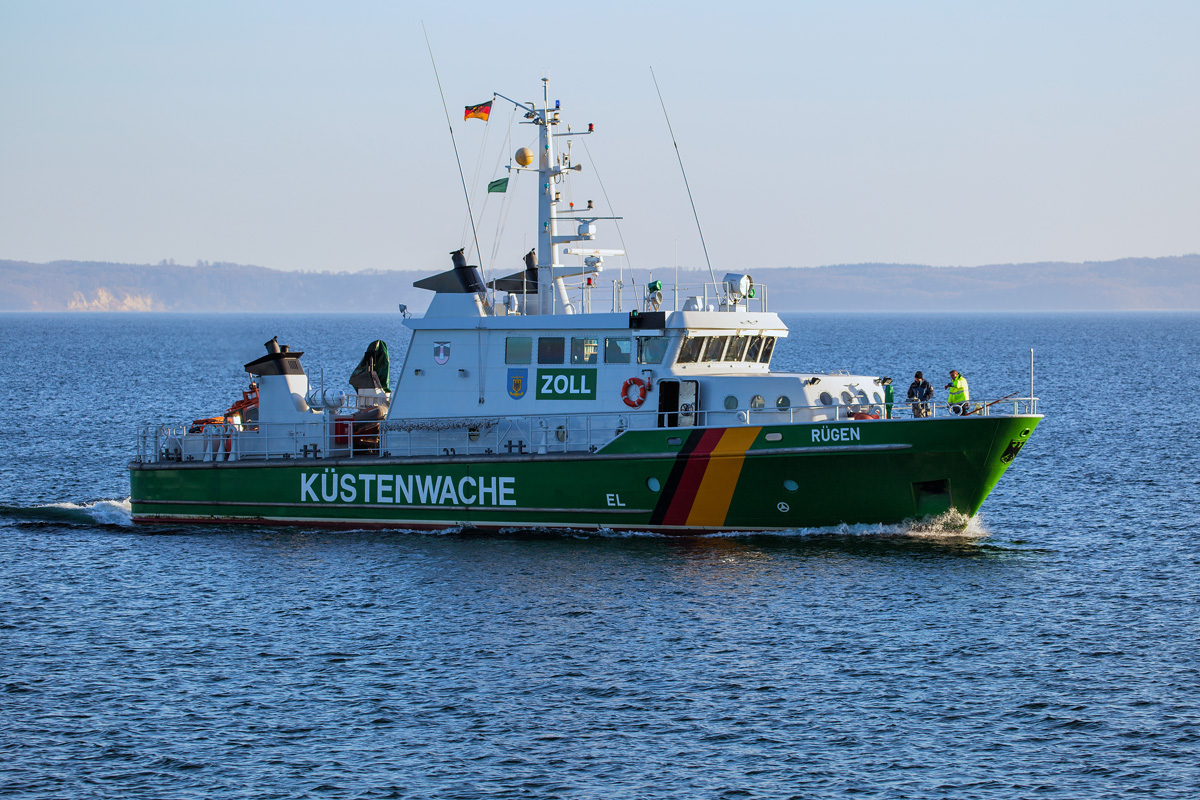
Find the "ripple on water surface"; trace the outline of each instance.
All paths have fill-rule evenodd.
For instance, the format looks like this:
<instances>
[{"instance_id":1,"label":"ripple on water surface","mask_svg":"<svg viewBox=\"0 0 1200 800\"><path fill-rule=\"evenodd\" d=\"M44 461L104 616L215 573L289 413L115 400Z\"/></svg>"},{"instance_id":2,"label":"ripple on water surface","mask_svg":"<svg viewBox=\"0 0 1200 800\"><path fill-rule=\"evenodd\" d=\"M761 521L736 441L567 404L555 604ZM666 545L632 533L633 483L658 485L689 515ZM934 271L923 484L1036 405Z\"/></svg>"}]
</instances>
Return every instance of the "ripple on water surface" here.
<instances>
[{"instance_id":1,"label":"ripple on water surface","mask_svg":"<svg viewBox=\"0 0 1200 800\"><path fill-rule=\"evenodd\" d=\"M594 797L599 798L700 797L1189 798L1200 795L1200 677L1198 460L1185 419L1130 417L1113 433L1111 398L1080 386L1106 387L1114 374L1170 374L1200 347L1196 316L808 316L789 320L798 336L781 343L775 356L786 369L841 365L876 375L955 366L970 374L973 389L999 396L1022 386L1028 346L1038 347L1045 420L975 520L688 538L618 534L331 532L276 528L129 527L124 450L93 434L108 420L161 414L162 392L189 413L226 405L242 351L257 353L270 334L304 345L314 362L352 367L366 342L395 327L390 317L297 317L252 317L55 318L0 316L1 396L24 397L15 377L33 374L64 339L111 343L127 358L95 360L75 399L47 397L47 436L10 436L19 470L0 471L0 644L0 792L13 797ZM167 338L191 347L195 362L179 363L157 344ZM958 331L955 337L912 336L914 327ZM1180 393L1197 395L1196 376L1180 375ZM399 357L404 340L385 334Z\"/></svg>"}]
</instances>

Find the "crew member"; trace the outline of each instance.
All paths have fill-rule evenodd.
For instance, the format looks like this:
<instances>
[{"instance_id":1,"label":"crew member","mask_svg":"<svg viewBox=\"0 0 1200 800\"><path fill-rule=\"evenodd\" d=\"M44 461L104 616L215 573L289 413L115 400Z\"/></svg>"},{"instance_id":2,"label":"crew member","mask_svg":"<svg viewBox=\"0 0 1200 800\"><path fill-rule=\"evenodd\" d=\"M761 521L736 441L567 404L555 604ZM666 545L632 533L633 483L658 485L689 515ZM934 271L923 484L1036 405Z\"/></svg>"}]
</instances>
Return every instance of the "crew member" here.
<instances>
[{"instance_id":1,"label":"crew member","mask_svg":"<svg viewBox=\"0 0 1200 800\"><path fill-rule=\"evenodd\" d=\"M948 401L952 413L965 416L969 413L969 389L967 380L958 370L950 370L951 382L943 387L949 390Z\"/></svg>"},{"instance_id":2,"label":"crew member","mask_svg":"<svg viewBox=\"0 0 1200 800\"><path fill-rule=\"evenodd\" d=\"M933 397L933 390L931 384L924 379L922 371L917 371L907 393L907 399L911 402L912 414L914 418L922 418L930 416L930 407L928 403Z\"/></svg>"}]
</instances>

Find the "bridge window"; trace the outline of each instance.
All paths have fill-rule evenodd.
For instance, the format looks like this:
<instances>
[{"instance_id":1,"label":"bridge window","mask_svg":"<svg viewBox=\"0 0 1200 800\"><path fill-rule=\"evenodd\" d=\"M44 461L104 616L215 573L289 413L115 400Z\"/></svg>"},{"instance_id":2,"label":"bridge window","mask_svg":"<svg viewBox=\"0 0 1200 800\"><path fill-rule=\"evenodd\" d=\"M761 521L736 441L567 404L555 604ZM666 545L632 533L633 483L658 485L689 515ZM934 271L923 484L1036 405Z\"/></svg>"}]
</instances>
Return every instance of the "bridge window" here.
<instances>
[{"instance_id":1,"label":"bridge window","mask_svg":"<svg viewBox=\"0 0 1200 800\"><path fill-rule=\"evenodd\" d=\"M732 338L727 348L724 360L736 362L742 360L748 341L748 337L744 336L737 336Z\"/></svg>"},{"instance_id":2,"label":"bridge window","mask_svg":"<svg viewBox=\"0 0 1200 800\"><path fill-rule=\"evenodd\" d=\"M598 363L598 338L572 338L571 355L571 364L578 364L593 365Z\"/></svg>"},{"instance_id":3,"label":"bridge window","mask_svg":"<svg viewBox=\"0 0 1200 800\"><path fill-rule=\"evenodd\" d=\"M765 364L769 363L772 355L774 346L776 341L775 337L764 337L762 352L758 362Z\"/></svg>"},{"instance_id":4,"label":"bridge window","mask_svg":"<svg viewBox=\"0 0 1200 800\"><path fill-rule=\"evenodd\" d=\"M706 337L685 337L677 359L677 363L694 363L698 362L703 351Z\"/></svg>"},{"instance_id":5,"label":"bridge window","mask_svg":"<svg viewBox=\"0 0 1200 800\"><path fill-rule=\"evenodd\" d=\"M763 336L750 336L746 357L746 361L751 362L758 362L762 348L763 340Z\"/></svg>"},{"instance_id":6,"label":"bridge window","mask_svg":"<svg viewBox=\"0 0 1200 800\"><path fill-rule=\"evenodd\" d=\"M527 364L531 363L532 350L532 341L531 337L508 337L506 341L506 364Z\"/></svg>"},{"instance_id":7,"label":"bridge window","mask_svg":"<svg viewBox=\"0 0 1200 800\"><path fill-rule=\"evenodd\" d=\"M727 336L715 336L710 338L705 349L703 361L708 362L720 361L724 353L725 347L729 337Z\"/></svg>"},{"instance_id":8,"label":"bridge window","mask_svg":"<svg viewBox=\"0 0 1200 800\"><path fill-rule=\"evenodd\" d=\"M538 344L538 364L560 364L564 363L564 341L563 337L540 337Z\"/></svg>"},{"instance_id":9,"label":"bridge window","mask_svg":"<svg viewBox=\"0 0 1200 800\"><path fill-rule=\"evenodd\" d=\"M631 359L631 351L632 341L628 338L605 338L605 363L630 363Z\"/></svg>"},{"instance_id":10,"label":"bridge window","mask_svg":"<svg viewBox=\"0 0 1200 800\"><path fill-rule=\"evenodd\" d=\"M666 354L669 343L669 337L638 337L638 363L645 364L661 364Z\"/></svg>"}]
</instances>

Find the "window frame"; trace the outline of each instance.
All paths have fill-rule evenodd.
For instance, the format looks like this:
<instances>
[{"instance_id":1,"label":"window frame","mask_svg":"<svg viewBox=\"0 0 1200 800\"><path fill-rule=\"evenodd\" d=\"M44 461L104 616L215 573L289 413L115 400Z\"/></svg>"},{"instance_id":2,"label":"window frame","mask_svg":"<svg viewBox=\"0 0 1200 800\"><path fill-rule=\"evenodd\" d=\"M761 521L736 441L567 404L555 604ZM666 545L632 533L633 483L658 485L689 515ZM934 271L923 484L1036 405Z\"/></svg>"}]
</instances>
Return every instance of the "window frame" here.
<instances>
[{"instance_id":1,"label":"window frame","mask_svg":"<svg viewBox=\"0 0 1200 800\"><path fill-rule=\"evenodd\" d=\"M565 363L565 338L562 336L540 336L538 339L538 359L537 363L540 365L552 365L556 364L560 365ZM544 345L551 349L553 341L558 343L558 349L557 360L553 360L554 352L548 352L544 358Z\"/></svg>"},{"instance_id":2,"label":"window frame","mask_svg":"<svg viewBox=\"0 0 1200 800\"><path fill-rule=\"evenodd\" d=\"M621 364L627 364L632 362L633 356L633 341L631 337L604 337L604 363ZM616 352L620 355L624 355L624 360L609 358L611 343L617 343ZM623 342L629 347L624 353L620 353L619 344Z\"/></svg>"},{"instance_id":3,"label":"window frame","mask_svg":"<svg viewBox=\"0 0 1200 800\"><path fill-rule=\"evenodd\" d=\"M637 363L642 364L660 365L665 362L671 346L671 337L667 336L642 336L636 337ZM662 350L658 360L649 360L644 358L645 352L645 342L662 342Z\"/></svg>"},{"instance_id":4,"label":"window frame","mask_svg":"<svg viewBox=\"0 0 1200 800\"><path fill-rule=\"evenodd\" d=\"M728 335L707 336L708 341L704 345L703 352L701 358L701 363L717 363L722 361L730 336ZM719 344L719 349L714 356L712 349Z\"/></svg>"},{"instance_id":5,"label":"window frame","mask_svg":"<svg viewBox=\"0 0 1200 800\"><path fill-rule=\"evenodd\" d=\"M751 335L745 352L744 360L750 363L757 363L762 350L763 340L766 338L762 335Z\"/></svg>"},{"instance_id":6,"label":"window frame","mask_svg":"<svg viewBox=\"0 0 1200 800\"><path fill-rule=\"evenodd\" d=\"M773 351L777 337L765 335L762 350L757 363L765 364L769 364L770 360L773 355Z\"/></svg>"},{"instance_id":7,"label":"window frame","mask_svg":"<svg viewBox=\"0 0 1200 800\"><path fill-rule=\"evenodd\" d=\"M570 364L580 366L594 366L599 364L599 336L571 337ZM588 356L587 348L591 342L591 360L587 360ZM577 358L577 345L580 351Z\"/></svg>"},{"instance_id":8,"label":"window frame","mask_svg":"<svg viewBox=\"0 0 1200 800\"><path fill-rule=\"evenodd\" d=\"M700 363L707 344L708 336L685 336L682 343L676 358L676 364L689 364ZM693 353L688 353L689 343L698 342ZM685 358L685 355L690 357Z\"/></svg>"},{"instance_id":9,"label":"window frame","mask_svg":"<svg viewBox=\"0 0 1200 800\"><path fill-rule=\"evenodd\" d=\"M506 336L505 359L505 364L511 364L526 365L532 363L533 353L533 336ZM524 360L515 360L511 351L510 345L515 341L523 341L527 343L527 352Z\"/></svg>"},{"instance_id":10,"label":"window frame","mask_svg":"<svg viewBox=\"0 0 1200 800\"><path fill-rule=\"evenodd\" d=\"M726 354L723 360L727 362L739 362L743 360L750 337L745 335L731 336L726 348Z\"/></svg>"}]
</instances>

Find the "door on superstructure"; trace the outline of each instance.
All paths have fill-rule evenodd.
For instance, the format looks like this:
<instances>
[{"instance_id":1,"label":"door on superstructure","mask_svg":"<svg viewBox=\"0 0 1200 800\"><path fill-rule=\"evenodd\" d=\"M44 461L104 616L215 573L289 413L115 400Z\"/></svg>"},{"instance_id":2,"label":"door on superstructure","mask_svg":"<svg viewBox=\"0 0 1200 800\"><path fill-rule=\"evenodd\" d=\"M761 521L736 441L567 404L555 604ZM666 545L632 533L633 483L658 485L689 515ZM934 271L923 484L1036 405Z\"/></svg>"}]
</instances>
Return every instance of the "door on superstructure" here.
<instances>
[{"instance_id":1,"label":"door on superstructure","mask_svg":"<svg viewBox=\"0 0 1200 800\"><path fill-rule=\"evenodd\" d=\"M699 411L699 403L698 382L686 380L659 380L656 385L658 393L658 428L690 427L695 426Z\"/></svg>"}]
</instances>

